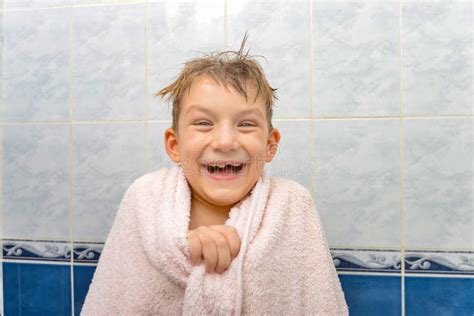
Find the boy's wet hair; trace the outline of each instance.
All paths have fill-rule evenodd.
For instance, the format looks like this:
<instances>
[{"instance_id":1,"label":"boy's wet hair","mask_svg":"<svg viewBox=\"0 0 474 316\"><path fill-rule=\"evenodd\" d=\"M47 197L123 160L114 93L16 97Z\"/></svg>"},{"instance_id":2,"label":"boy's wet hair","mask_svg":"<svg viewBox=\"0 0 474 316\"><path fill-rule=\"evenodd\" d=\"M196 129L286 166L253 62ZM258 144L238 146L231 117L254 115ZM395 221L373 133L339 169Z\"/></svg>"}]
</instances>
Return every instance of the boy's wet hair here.
<instances>
[{"instance_id":1,"label":"boy's wet hair","mask_svg":"<svg viewBox=\"0 0 474 316\"><path fill-rule=\"evenodd\" d=\"M254 57L264 57L259 55L251 56L249 54L250 48L244 55L243 51L248 35L246 31L239 51L215 51L198 58L191 59L184 63L184 67L178 75L175 81L168 86L153 95L162 98L167 96L167 101L173 101L172 120L172 128L177 131L178 123L178 119L181 109L181 102L184 92L189 90L194 79L202 75L207 75L218 84L222 85L228 90L229 85L232 87L248 101L247 89L249 84L254 86L256 90L255 102L259 96L264 100L269 131L273 128L271 123L274 103L278 98L276 95L276 90L269 85L263 70Z\"/></svg>"}]
</instances>

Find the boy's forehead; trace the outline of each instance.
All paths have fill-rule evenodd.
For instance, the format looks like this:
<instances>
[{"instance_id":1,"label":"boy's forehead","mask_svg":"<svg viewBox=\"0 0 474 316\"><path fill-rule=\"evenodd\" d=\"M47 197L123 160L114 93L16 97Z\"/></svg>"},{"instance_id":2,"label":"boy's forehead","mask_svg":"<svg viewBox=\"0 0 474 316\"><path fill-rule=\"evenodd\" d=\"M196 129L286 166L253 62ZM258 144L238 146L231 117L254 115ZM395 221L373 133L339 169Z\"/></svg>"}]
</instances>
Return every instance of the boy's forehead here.
<instances>
[{"instance_id":1,"label":"boy's forehead","mask_svg":"<svg viewBox=\"0 0 474 316\"><path fill-rule=\"evenodd\" d=\"M262 114L261 108L256 105L255 105L251 107L241 107L238 112L242 115L249 114L254 114L258 116L263 119L263 112ZM200 104L190 104L187 108L185 112L187 114L189 114L194 111L200 111L206 113L212 113L213 108L209 106L205 106Z\"/></svg>"},{"instance_id":2,"label":"boy's forehead","mask_svg":"<svg viewBox=\"0 0 474 316\"><path fill-rule=\"evenodd\" d=\"M230 90L236 93L240 93L230 84L225 84L225 83L213 78L209 75L204 74L200 75L193 79L189 85L187 93L189 95L191 92L191 90L195 91L207 85L216 86L223 89ZM244 89L249 99L254 100L257 93L257 89L256 84L247 81L245 82L241 82L241 85Z\"/></svg>"},{"instance_id":3,"label":"boy's forehead","mask_svg":"<svg viewBox=\"0 0 474 316\"><path fill-rule=\"evenodd\" d=\"M187 93L182 100L184 113L188 114L194 111L210 112L214 107L214 100L207 102L206 98L201 99L201 94L205 89L205 87L209 85L223 89L229 90L235 94L238 94L245 99L244 95L242 95L234 88L230 85L224 86L224 83L218 83L208 76L202 75L193 80ZM239 103L233 103L239 106L239 112L245 113L254 113L259 115L263 115L265 111L265 105L261 96L255 101L257 90L253 85L247 85L246 89L247 99L244 104Z\"/></svg>"}]
</instances>

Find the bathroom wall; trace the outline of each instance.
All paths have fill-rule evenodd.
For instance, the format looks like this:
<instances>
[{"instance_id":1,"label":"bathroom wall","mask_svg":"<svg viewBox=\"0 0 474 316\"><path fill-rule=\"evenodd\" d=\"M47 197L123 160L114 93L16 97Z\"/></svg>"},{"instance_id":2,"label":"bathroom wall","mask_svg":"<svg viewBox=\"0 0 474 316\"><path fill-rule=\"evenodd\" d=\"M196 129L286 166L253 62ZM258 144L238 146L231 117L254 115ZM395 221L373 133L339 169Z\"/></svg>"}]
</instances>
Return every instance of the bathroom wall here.
<instances>
[{"instance_id":1,"label":"bathroom wall","mask_svg":"<svg viewBox=\"0 0 474 316\"><path fill-rule=\"evenodd\" d=\"M1 193L0 234L3 247L0 273L4 314L78 315L120 200L131 181L148 172L172 165L163 148L163 130L171 125L170 107L152 94L172 81L186 59L214 49L237 49L247 29L250 54L259 54L271 85L278 88L279 99L274 110L274 125L283 134L276 159L266 167L273 175L290 178L304 185L312 193L329 242L351 315L470 315L474 313L474 236L473 179L474 175L473 42L473 1L328 1L312 0L270 1L219 0L209 1L4 0L0 14L2 39L2 94L0 110Z\"/></svg>"},{"instance_id":2,"label":"bathroom wall","mask_svg":"<svg viewBox=\"0 0 474 316\"><path fill-rule=\"evenodd\" d=\"M3 11L0 11L0 78L3 78ZM0 254L0 315L3 315L3 250ZM2 218L2 194L0 194L0 241L3 235L2 230L3 225ZM0 164L0 192L2 192L3 172L2 174L1 162ZM3 107L3 103L0 97L0 113L2 113ZM4 91L3 90L3 80L0 80L0 92ZM2 142L0 142L0 154L3 158L2 146ZM4 8L3 7L3 0L0 0L0 9ZM0 126L0 139L3 139L2 134L2 129Z\"/></svg>"}]
</instances>

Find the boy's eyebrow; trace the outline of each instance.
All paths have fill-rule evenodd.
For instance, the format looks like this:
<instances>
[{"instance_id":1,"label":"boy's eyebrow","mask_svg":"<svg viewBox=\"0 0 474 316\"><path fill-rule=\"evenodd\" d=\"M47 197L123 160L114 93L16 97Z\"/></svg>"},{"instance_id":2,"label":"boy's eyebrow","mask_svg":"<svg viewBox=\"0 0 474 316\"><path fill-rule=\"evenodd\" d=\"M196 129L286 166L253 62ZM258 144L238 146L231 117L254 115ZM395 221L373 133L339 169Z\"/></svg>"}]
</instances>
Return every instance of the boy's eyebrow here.
<instances>
[{"instance_id":1,"label":"boy's eyebrow","mask_svg":"<svg viewBox=\"0 0 474 316\"><path fill-rule=\"evenodd\" d=\"M196 105L191 105L186 112L187 113L191 112L191 110L197 110L205 112L209 114L211 114L211 111L208 109L200 105L194 104ZM250 114L254 113L261 117L261 111L257 110L259 109L253 108L255 109L249 109L241 111L240 114L246 114L250 113Z\"/></svg>"}]
</instances>

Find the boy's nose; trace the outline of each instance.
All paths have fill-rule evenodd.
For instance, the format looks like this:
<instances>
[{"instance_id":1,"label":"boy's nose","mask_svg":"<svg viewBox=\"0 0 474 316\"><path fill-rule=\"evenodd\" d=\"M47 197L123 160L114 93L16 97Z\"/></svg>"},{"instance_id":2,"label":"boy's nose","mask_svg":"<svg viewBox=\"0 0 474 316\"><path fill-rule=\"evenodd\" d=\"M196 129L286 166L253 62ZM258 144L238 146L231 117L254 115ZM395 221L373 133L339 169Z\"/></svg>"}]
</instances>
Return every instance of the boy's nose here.
<instances>
[{"instance_id":1,"label":"boy's nose","mask_svg":"<svg viewBox=\"0 0 474 316\"><path fill-rule=\"evenodd\" d=\"M237 136L235 132L232 128L226 127L222 127L224 128L217 129L214 134L214 137L212 145L213 149L219 149L223 151L228 151L237 148L238 144L237 143Z\"/></svg>"}]
</instances>

